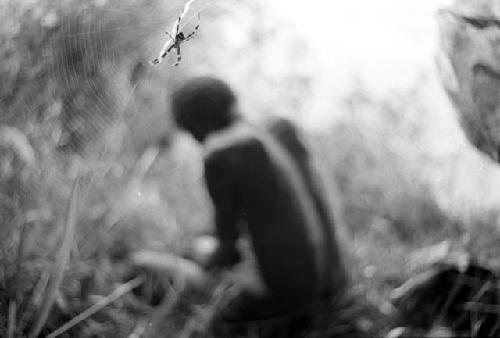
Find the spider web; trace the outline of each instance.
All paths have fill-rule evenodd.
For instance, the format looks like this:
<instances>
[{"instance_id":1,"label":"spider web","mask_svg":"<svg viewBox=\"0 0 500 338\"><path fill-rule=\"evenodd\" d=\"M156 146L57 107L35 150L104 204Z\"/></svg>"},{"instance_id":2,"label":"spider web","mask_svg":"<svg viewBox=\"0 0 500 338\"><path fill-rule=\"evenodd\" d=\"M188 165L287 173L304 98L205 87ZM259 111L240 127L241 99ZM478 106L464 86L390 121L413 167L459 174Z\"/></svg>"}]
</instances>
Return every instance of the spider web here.
<instances>
[{"instance_id":1,"label":"spider web","mask_svg":"<svg viewBox=\"0 0 500 338\"><path fill-rule=\"evenodd\" d=\"M48 96L54 98L55 104L48 115L62 116L60 145L74 151L83 151L86 145L97 140L111 149L114 142L100 141L102 134L112 134L107 127L130 115L143 116L160 109L149 109L137 104L137 97L142 98L147 95L136 95L147 82L165 89L184 73L190 71L190 60L195 60L211 67L219 57L216 53L227 55L231 53L218 49L226 37L209 39L211 26L218 26L215 13L227 11L227 1L217 1L217 10L207 11L214 8L215 0L178 1L167 3L157 0L129 0L121 2L114 0L97 0L81 3L75 1L63 2L53 5L45 5L40 2L24 0L25 8L19 10L36 12L36 19L42 27L31 27L32 31L39 31L41 36L34 37L49 40L44 50L38 54L30 50L27 54L33 67L41 67L36 55L42 55L46 63L41 65L47 72L51 85L47 86ZM181 23L181 31L187 34L191 33L198 22L198 15L201 15L201 28L194 39L181 44L183 59L177 70L172 67L176 57L174 50L169 54L161 65L150 67L147 63L156 57L168 38L165 32L169 32L184 10L186 14ZM268 34L263 24L260 32L251 36L237 36L232 43L239 44L238 40L253 39L253 43L262 44L262 36ZM254 66L249 59L231 65L249 69ZM1 100L9 99L9 89L3 91L8 93ZM233 56L244 49L236 47ZM233 6L242 6L253 1L247 1ZM136 124L149 119L135 119ZM15 84L11 86L7 81L6 88L15 88ZM15 115L18 110L12 109L11 118ZM165 96L158 89L157 96ZM199 42L200 37L204 39L203 46ZM33 110L28 104L25 111ZM208 54L206 58L199 57L204 53ZM231 26L228 31L238 31ZM256 50L247 48L246 53ZM196 59L189 54L198 54ZM262 24L255 19L255 25ZM23 27L22 32L30 30ZM27 55L18 55L21 59Z\"/></svg>"},{"instance_id":2,"label":"spider web","mask_svg":"<svg viewBox=\"0 0 500 338\"><path fill-rule=\"evenodd\" d=\"M12 73L0 86L0 100L6 108L0 119L0 123L16 125L33 139L40 140L38 146L70 158L75 154L83 155L83 164L97 175L94 185L105 185L94 190L109 190L106 203L100 203L98 196L94 204L109 204L115 216L140 203L161 204L165 189L170 208L162 217L170 220L176 229L176 220L191 229L207 228L208 224L207 202L200 188L201 169L196 164L197 148L184 145L168 156L157 156L169 128L167 93L186 74L199 70L238 80L246 97L254 98L258 95L267 100L271 91L265 89L276 85L269 80L265 88L259 85L268 79L262 75L276 63L269 62L270 55L261 56L271 40L274 49L281 49L274 39L284 32L290 37L295 32L284 29L277 30L273 20L261 20L267 7L252 0L237 3L220 0L194 0L181 23L181 31L190 34L201 16L200 28L195 38L181 45L182 61L179 67L173 67L176 57L175 53L169 54L160 65L151 66L150 61L156 57L168 37L165 32L170 31L185 7L185 1L168 2L157 0L124 0L62 1L56 4L46 4L40 0L22 0L10 4L11 21L7 20L0 24L4 32L12 31L12 36L22 42L21 47L16 46L16 58L5 57L3 66L10 71L20 69L19 74L36 74L16 77ZM295 50L290 61L297 65L302 58L299 50ZM254 110L268 112L275 105L259 98L267 108ZM294 81L287 74L286 83ZM283 87L278 95L290 89ZM111 215L107 222L114 223Z\"/></svg>"},{"instance_id":3,"label":"spider web","mask_svg":"<svg viewBox=\"0 0 500 338\"><path fill-rule=\"evenodd\" d=\"M79 18L70 17L68 23L63 23L62 33L60 37L61 41L62 56L56 67L68 71L57 77L61 88L73 88L75 84L79 86L83 79L86 90L95 96L96 100L85 100L86 103L96 105L90 109L78 107L71 103L69 109L76 111L90 110L97 111L96 115L113 120L109 115L109 110L121 117L125 111L129 108L136 89L141 83L141 73L152 70L146 68L147 62L152 59L166 39L165 31L169 30L170 22L175 21L178 10L176 6L158 11L157 6L141 6L141 1L135 1L127 6L123 3L109 4L98 6L85 6L79 9ZM131 88L125 88L115 97L105 97L107 92L102 92L98 89L112 87L114 82L122 80L115 75L130 72L131 68L130 79ZM78 135L78 128L84 128L79 114L76 120L68 122ZM168 67L155 70L162 73L165 78L172 74L173 70ZM193 17L187 16L182 25L188 25ZM78 146L78 140L70 142L72 147ZM169 55L167 64L172 64ZM116 82L116 86L124 85ZM202 11L203 7L197 10Z\"/></svg>"},{"instance_id":4,"label":"spider web","mask_svg":"<svg viewBox=\"0 0 500 338\"><path fill-rule=\"evenodd\" d=\"M12 38L12 49L0 50L6 57L1 69L5 83L0 88L0 101L3 105L0 123L16 126L34 140L36 150L46 149L46 154L59 153L70 161L76 153L85 159L81 164L93 173L95 184L107 184L111 192L105 198L110 211L105 221L111 224L123 212L138 206L153 215L145 222L156 223L169 222L173 232L178 232L174 206L161 207L163 196L151 184L152 176L147 184L142 183L149 169L156 176L166 176L153 166L160 147L161 140L168 132L166 94L170 85L185 72L184 65L174 68L170 54L162 64L153 67L149 63L157 54L167 37L164 31L169 31L185 4L181 1L166 3L161 1L131 0L127 1L74 1L46 4L41 1L20 1L0 6L13 19L0 25L7 39ZM172 177L168 183L175 183L179 188L172 193L173 205L184 205L182 213L188 214L188 204L181 193L182 186L194 184L194 174L183 179L182 171L194 171L172 160L162 165ZM198 13L204 15L215 0L195 0L181 23L181 29L191 31L196 23ZM83 237L82 246L92 242L92 226ZM174 234L169 240L171 246L176 244ZM2 46L10 47L8 39ZM133 218L127 222L141 222ZM190 41L191 45L197 43L195 39ZM112 195L119 196L113 201Z\"/></svg>"},{"instance_id":5,"label":"spider web","mask_svg":"<svg viewBox=\"0 0 500 338\"><path fill-rule=\"evenodd\" d=\"M110 203L110 214L106 220L111 227L128 208L139 208L141 213L151 205L153 217L145 222L164 223L158 217L166 219L173 231L178 233L175 209L168 206L172 203L164 203L163 209L157 201L162 194L149 185L143 183L146 174L155 162L161 140L168 131L167 111L164 100L154 99L164 97L171 80L184 70L174 69L170 54L165 59L164 64L153 67L148 63L158 52L167 37L165 31L169 30L184 6L182 2L168 4L162 7L161 2L138 1L76 4L69 14L61 19L61 32L56 43L58 53L54 72L62 109L62 127L59 147L68 152L79 152L101 160L125 152L126 160L118 158L113 162L124 163L125 172L119 191L124 197ZM210 1L193 3L192 12L188 12L181 23L181 29L191 29L193 19L210 5ZM169 175L176 176L182 184L193 183L181 175L182 163L169 163ZM174 206L188 204L188 201L174 201ZM133 215L132 219L124 222L142 222ZM172 236L170 245L174 245L177 235ZM139 230L129 229L134 233ZM180 194L176 191L170 194Z\"/></svg>"}]
</instances>

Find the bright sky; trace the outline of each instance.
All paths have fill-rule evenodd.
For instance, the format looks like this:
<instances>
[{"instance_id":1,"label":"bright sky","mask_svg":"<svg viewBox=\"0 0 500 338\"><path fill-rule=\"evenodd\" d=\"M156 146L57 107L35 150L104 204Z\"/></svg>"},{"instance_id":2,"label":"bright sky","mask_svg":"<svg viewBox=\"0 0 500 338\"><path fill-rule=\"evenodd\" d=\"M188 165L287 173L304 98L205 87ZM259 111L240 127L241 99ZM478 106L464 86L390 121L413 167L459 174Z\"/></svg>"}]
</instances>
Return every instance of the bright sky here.
<instances>
[{"instance_id":1,"label":"bright sky","mask_svg":"<svg viewBox=\"0 0 500 338\"><path fill-rule=\"evenodd\" d=\"M394 91L403 91L413 84L419 75L432 69L437 45L438 30L435 11L450 4L451 0L291 0L272 0L272 8L278 15L282 15L294 22L302 33L309 38L320 64L322 87L315 89L315 98L304 121L305 125L314 128L321 128L328 125L325 121L332 121L340 110L331 107L336 102L351 90L355 76L362 81L371 94L383 97Z\"/></svg>"},{"instance_id":2,"label":"bright sky","mask_svg":"<svg viewBox=\"0 0 500 338\"><path fill-rule=\"evenodd\" d=\"M450 0L309 0L273 0L272 4L276 12L287 16L294 21L316 46L318 55L335 74L341 76L354 70L370 83L376 82L376 86L385 89L404 84L422 68L431 63L437 38L437 28L435 18L436 10L449 4Z\"/></svg>"}]
</instances>

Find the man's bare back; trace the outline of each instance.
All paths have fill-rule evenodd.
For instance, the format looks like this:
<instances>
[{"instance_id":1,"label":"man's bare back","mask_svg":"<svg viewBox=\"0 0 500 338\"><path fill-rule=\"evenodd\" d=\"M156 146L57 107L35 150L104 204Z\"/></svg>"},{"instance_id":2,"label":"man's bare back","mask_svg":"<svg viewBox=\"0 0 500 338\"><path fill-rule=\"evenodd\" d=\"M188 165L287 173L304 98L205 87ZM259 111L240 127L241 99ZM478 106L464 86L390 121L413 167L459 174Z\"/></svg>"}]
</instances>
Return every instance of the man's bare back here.
<instances>
[{"instance_id":1,"label":"man's bare back","mask_svg":"<svg viewBox=\"0 0 500 338\"><path fill-rule=\"evenodd\" d=\"M282 314L307 307L345 290L347 279L327 204L318 186L315 174L311 169L307 150L298 138L293 126L282 121L267 129L255 126L247 122L234 111L235 95L222 81L211 78L200 78L188 83L174 95L173 108L175 119L179 126L188 131L205 147L205 181L215 209L215 234L220 244L205 265L207 269L231 266L241 259L235 242L244 232L248 233L257 262L258 270L264 285L264 291L251 289L243 290L242 295L227 312L232 319L238 320L253 319Z\"/></svg>"}]
</instances>

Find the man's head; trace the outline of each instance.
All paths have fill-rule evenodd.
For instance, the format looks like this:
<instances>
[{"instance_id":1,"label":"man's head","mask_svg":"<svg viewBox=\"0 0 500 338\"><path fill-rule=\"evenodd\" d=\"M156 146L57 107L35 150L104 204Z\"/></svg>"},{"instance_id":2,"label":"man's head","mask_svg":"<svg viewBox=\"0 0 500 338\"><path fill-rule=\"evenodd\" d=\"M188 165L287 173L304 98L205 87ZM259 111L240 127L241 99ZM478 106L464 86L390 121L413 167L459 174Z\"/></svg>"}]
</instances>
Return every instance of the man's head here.
<instances>
[{"instance_id":1,"label":"man's head","mask_svg":"<svg viewBox=\"0 0 500 338\"><path fill-rule=\"evenodd\" d=\"M198 142L203 142L210 133L227 127L232 124L237 117L234 107L236 103L236 96L232 89L223 81L212 77L199 77L191 79L173 93L172 102L172 109L174 120L179 127L189 132Z\"/></svg>"}]
</instances>

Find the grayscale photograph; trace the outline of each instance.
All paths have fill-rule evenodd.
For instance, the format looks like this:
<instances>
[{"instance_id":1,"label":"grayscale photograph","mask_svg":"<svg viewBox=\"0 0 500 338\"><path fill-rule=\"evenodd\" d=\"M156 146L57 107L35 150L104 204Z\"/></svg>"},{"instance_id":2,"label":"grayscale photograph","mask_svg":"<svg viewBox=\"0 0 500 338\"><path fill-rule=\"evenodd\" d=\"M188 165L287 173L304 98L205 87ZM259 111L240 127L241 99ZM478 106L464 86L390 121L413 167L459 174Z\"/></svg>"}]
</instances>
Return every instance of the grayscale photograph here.
<instances>
[{"instance_id":1,"label":"grayscale photograph","mask_svg":"<svg viewBox=\"0 0 500 338\"><path fill-rule=\"evenodd\" d=\"M11 338L197 338L500 337L500 173L500 0L0 0L0 337Z\"/></svg>"}]
</instances>

